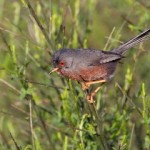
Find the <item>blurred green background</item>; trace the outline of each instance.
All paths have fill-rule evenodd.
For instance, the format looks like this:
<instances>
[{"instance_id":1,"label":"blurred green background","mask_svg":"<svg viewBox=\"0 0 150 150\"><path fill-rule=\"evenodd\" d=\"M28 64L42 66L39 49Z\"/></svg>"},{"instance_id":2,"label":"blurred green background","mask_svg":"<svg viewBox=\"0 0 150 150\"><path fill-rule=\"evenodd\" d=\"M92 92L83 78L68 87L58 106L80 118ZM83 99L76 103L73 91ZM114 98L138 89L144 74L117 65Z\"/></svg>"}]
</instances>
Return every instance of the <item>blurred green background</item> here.
<instances>
[{"instance_id":1,"label":"blurred green background","mask_svg":"<svg viewBox=\"0 0 150 150\"><path fill-rule=\"evenodd\" d=\"M118 46L138 34L142 31L150 27L150 0L113 0L109 1L101 0L62 0L32 0L0 0L0 150L18 150L23 149L28 150L32 149L41 150L99 150L104 149L109 150L146 150L150 149L150 44L149 40L131 49L118 67L115 78L111 82L104 85L95 98L96 102L94 105L88 104L84 94L79 83L64 78L56 74L49 75L48 73L52 68L51 59L53 52L63 47L72 48L91 48L109 50Z\"/></svg>"}]
</instances>

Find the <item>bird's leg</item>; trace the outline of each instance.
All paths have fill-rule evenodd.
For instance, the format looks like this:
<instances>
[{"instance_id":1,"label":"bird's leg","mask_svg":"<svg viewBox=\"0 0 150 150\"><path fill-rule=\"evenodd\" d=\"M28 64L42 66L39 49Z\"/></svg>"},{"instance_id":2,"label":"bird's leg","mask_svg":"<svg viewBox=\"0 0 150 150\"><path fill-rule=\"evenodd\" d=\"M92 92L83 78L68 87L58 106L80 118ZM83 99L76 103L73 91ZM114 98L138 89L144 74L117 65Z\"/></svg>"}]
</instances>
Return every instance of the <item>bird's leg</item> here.
<instances>
[{"instance_id":1,"label":"bird's leg","mask_svg":"<svg viewBox=\"0 0 150 150\"><path fill-rule=\"evenodd\" d=\"M94 103L93 98L91 95L90 90L89 91L90 84L85 84L88 82L82 82L81 84L83 92L84 90L86 94L86 98L89 103Z\"/></svg>"},{"instance_id":2,"label":"bird's leg","mask_svg":"<svg viewBox=\"0 0 150 150\"><path fill-rule=\"evenodd\" d=\"M94 103L95 101L94 102L92 94L89 89L86 89L85 91L86 95L86 99L88 102L89 103Z\"/></svg>"},{"instance_id":3,"label":"bird's leg","mask_svg":"<svg viewBox=\"0 0 150 150\"><path fill-rule=\"evenodd\" d=\"M87 96L86 97L89 103L94 103L95 101L94 102L94 97L99 90L100 90L101 86L97 87L94 91L90 93L91 92L87 92Z\"/></svg>"},{"instance_id":4,"label":"bird's leg","mask_svg":"<svg viewBox=\"0 0 150 150\"><path fill-rule=\"evenodd\" d=\"M87 98L89 99L86 99L90 102L88 103L94 103L95 101L94 102L93 98L100 89L102 87L100 86L98 87L94 90L94 91L89 94Z\"/></svg>"},{"instance_id":5,"label":"bird's leg","mask_svg":"<svg viewBox=\"0 0 150 150\"><path fill-rule=\"evenodd\" d=\"M99 80L97 81L93 81L83 82L82 85L82 89L84 90L89 88L91 86L89 85L100 83L104 83L108 81L106 80Z\"/></svg>"},{"instance_id":6,"label":"bird's leg","mask_svg":"<svg viewBox=\"0 0 150 150\"><path fill-rule=\"evenodd\" d=\"M95 103L95 102L92 95L91 94L93 93L89 93L86 97L87 101L92 104Z\"/></svg>"},{"instance_id":7,"label":"bird's leg","mask_svg":"<svg viewBox=\"0 0 150 150\"><path fill-rule=\"evenodd\" d=\"M81 84L83 92L84 91L86 91L86 99L87 99L89 103L94 103L95 102L93 98L99 90L101 87L101 86L98 87L92 92L89 91L89 88L91 84L102 83L102 84L106 82L106 80L97 80L99 81L95 81L83 82Z\"/></svg>"},{"instance_id":8,"label":"bird's leg","mask_svg":"<svg viewBox=\"0 0 150 150\"><path fill-rule=\"evenodd\" d=\"M87 90L88 88L89 90L90 84L88 86L86 83L88 82L82 82L81 85L83 91Z\"/></svg>"},{"instance_id":9,"label":"bird's leg","mask_svg":"<svg viewBox=\"0 0 150 150\"><path fill-rule=\"evenodd\" d=\"M87 99L89 103L94 103L95 102L93 98L99 90L100 90L101 86L97 87L93 92L89 92L89 88L91 84L102 83L103 84L107 81L105 80L98 80L100 81L96 81L86 82L82 83L82 90L86 91L86 99Z\"/></svg>"}]
</instances>

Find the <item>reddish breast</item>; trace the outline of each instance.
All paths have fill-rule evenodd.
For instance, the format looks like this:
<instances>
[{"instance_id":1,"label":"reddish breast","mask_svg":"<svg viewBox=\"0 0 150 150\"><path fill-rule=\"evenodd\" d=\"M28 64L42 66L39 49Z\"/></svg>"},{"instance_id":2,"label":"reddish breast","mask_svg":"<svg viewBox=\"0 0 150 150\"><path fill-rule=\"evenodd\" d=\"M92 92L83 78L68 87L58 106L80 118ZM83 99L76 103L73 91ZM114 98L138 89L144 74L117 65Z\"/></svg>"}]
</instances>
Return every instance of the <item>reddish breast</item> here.
<instances>
[{"instance_id":1,"label":"reddish breast","mask_svg":"<svg viewBox=\"0 0 150 150\"><path fill-rule=\"evenodd\" d=\"M95 66L79 67L78 69L72 70L61 70L60 73L61 74L64 76L65 76L74 80L83 81L81 80L85 81L89 81L104 80L102 79L108 80L113 73L114 73L116 66L117 63L115 62L109 62L111 63L107 63Z\"/></svg>"},{"instance_id":2,"label":"reddish breast","mask_svg":"<svg viewBox=\"0 0 150 150\"><path fill-rule=\"evenodd\" d=\"M100 66L89 66L87 70L86 68L80 70L80 74L83 80L88 81L93 81L102 79L106 78L104 77L107 76L108 72L107 67L106 67L102 65Z\"/></svg>"}]
</instances>

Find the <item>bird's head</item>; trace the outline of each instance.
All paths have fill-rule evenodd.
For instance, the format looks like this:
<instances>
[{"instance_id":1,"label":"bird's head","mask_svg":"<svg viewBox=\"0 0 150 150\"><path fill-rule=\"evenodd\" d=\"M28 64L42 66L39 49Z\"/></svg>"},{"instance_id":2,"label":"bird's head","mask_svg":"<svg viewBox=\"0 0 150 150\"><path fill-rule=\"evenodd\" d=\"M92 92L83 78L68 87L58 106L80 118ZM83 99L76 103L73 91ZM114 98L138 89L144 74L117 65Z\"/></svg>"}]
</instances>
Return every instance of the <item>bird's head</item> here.
<instances>
[{"instance_id":1,"label":"bird's head","mask_svg":"<svg viewBox=\"0 0 150 150\"><path fill-rule=\"evenodd\" d=\"M52 62L52 63L54 67L50 73L57 71L57 72L61 72L63 70L67 70L71 68L73 63L73 61L72 52L68 49L62 49L58 51L53 55Z\"/></svg>"}]
</instances>

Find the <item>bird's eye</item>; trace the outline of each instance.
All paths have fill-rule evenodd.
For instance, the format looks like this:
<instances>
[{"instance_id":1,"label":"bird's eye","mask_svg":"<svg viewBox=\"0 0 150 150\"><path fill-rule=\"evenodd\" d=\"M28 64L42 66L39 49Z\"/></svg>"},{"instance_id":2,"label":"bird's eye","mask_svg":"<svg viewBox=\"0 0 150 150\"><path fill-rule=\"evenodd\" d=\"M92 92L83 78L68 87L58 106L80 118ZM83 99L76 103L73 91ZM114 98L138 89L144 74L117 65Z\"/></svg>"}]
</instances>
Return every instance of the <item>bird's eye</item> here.
<instances>
[{"instance_id":1,"label":"bird's eye","mask_svg":"<svg viewBox=\"0 0 150 150\"><path fill-rule=\"evenodd\" d=\"M64 66L64 62L62 60L60 63L59 61L59 66L63 67Z\"/></svg>"}]
</instances>

